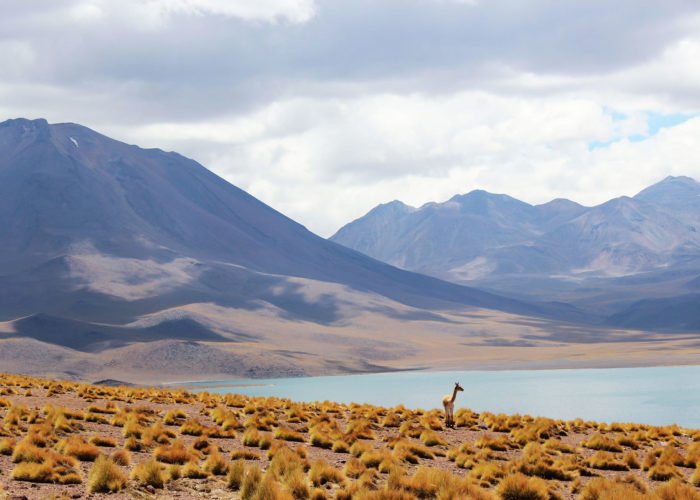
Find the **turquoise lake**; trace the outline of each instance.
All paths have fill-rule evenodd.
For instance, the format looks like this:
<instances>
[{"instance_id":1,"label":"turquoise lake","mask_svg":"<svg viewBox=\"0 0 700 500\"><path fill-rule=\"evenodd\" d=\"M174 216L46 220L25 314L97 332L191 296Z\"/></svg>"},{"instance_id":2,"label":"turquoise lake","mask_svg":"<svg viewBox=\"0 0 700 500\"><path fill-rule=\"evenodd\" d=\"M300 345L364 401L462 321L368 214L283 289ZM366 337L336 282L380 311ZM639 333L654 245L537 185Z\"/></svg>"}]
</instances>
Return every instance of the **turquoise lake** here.
<instances>
[{"instance_id":1,"label":"turquoise lake","mask_svg":"<svg viewBox=\"0 0 700 500\"><path fill-rule=\"evenodd\" d=\"M526 414L566 419L580 418L605 422L620 421L662 425L676 423L685 427L700 428L700 366L678 367L554 370L431 372L420 371L359 375L199 382L186 384L196 390L223 393L235 392L253 396L277 396L305 402L330 400L348 403L352 402L367 403L392 407L403 403L406 407L427 409L439 407L442 396L451 390L455 382L460 382L465 390L459 394L456 405L482 411Z\"/></svg>"}]
</instances>

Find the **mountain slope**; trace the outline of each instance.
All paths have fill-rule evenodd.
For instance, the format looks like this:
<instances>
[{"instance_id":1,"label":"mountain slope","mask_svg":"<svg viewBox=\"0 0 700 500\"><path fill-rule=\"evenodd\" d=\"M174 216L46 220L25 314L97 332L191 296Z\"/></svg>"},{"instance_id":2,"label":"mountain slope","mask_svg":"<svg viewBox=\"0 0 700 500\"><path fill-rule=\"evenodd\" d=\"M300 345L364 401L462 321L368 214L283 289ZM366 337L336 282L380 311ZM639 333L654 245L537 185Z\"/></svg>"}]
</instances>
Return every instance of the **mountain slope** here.
<instances>
[{"instance_id":1,"label":"mountain slope","mask_svg":"<svg viewBox=\"0 0 700 500\"><path fill-rule=\"evenodd\" d=\"M546 300L572 303L593 314L604 315L613 314L643 299L665 298L685 293L672 270L700 271L700 184L687 177L669 177L632 198L620 197L594 207L584 207L568 200L559 199L542 205L533 206L506 196L477 191L454 197L443 203L429 203L419 208L403 205L401 210L385 214L378 220L376 209L340 229L331 239L337 242L398 266L519 298L526 301ZM689 329L694 322L668 315L648 324L661 327ZM627 286L621 277L653 273L656 281L648 282L646 288ZM636 321L635 328L646 325Z\"/></svg>"},{"instance_id":2,"label":"mountain slope","mask_svg":"<svg viewBox=\"0 0 700 500\"><path fill-rule=\"evenodd\" d=\"M13 120L0 125L0 237L6 243L0 253L0 271L4 274L40 265L52 258L67 256L72 276L95 281L110 263L92 255L106 255L111 258L136 259L119 263L119 273L131 263L135 273L159 275L169 284L178 279L188 281L200 273L197 267L199 261L220 262L242 266L251 271L337 282L386 295L398 300L416 304L446 302L533 313L540 312L535 307L396 269L321 238L190 160L174 153L142 149L117 142L75 124L48 125L45 121Z\"/></svg>"},{"instance_id":3,"label":"mountain slope","mask_svg":"<svg viewBox=\"0 0 700 500\"><path fill-rule=\"evenodd\" d=\"M77 376L99 372L102 378L125 378L98 366L123 367L119 352L128 352L131 359L149 359L160 367L156 356L173 356L171 373L180 374L177 360L189 367L201 363L199 374L222 374L297 374L380 369L415 353L429 340L451 356L469 348L461 341L436 341L437 337L462 339L476 332L468 319L486 314L500 318L477 330L484 335L506 318L536 324L537 331L560 319L584 319L579 311L564 304L533 304L402 270L320 237L180 154L122 144L77 124L49 125L46 121L17 119L0 123L0 295L0 345L11 351L35 349L36 345L52 344L62 371ZM477 218L498 209L487 200L455 200L461 209ZM502 218L512 217L512 210L503 210Z\"/></svg>"}]
</instances>

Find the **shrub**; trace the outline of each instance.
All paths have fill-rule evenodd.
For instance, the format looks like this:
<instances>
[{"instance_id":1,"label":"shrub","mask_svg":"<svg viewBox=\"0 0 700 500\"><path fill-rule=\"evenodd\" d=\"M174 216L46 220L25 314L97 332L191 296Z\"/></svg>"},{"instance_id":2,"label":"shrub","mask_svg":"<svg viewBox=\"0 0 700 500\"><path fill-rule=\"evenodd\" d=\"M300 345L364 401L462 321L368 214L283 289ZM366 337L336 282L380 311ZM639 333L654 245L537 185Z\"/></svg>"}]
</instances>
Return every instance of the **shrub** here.
<instances>
[{"instance_id":1,"label":"shrub","mask_svg":"<svg viewBox=\"0 0 700 500\"><path fill-rule=\"evenodd\" d=\"M588 465L593 468L603 470L607 470L624 471L629 470L629 465L609 452L602 451L598 451L587 460Z\"/></svg>"},{"instance_id":2,"label":"shrub","mask_svg":"<svg viewBox=\"0 0 700 500\"><path fill-rule=\"evenodd\" d=\"M129 452L124 449L118 449L113 452L110 457L116 464L123 466L129 466L131 463L131 456Z\"/></svg>"},{"instance_id":3,"label":"shrub","mask_svg":"<svg viewBox=\"0 0 700 500\"><path fill-rule=\"evenodd\" d=\"M258 447L261 437L260 433L255 427L251 427L246 429L242 437L242 441L245 446L254 447Z\"/></svg>"},{"instance_id":4,"label":"shrub","mask_svg":"<svg viewBox=\"0 0 700 500\"><path fill-rule=\"evenodd\" d=\"M205 433L206 429L197 419L190 419L183 423L180 429L181 434L185 435L200 436Z\"/></svg>"},{"instance_id":5,"label":"shrub","mask_svg":"<svg viewBox=\"0 0 700 500\"><path fill-rule=\"evenodd\" d=\"M306 476L302 468L300 467L291 467L286 471L282 477L282 481L286 488L292 495L296 499L309 499L310 491Z\"/></svg>"},{"instance_id":6,"label":"shrub","mask_svg":"<svg viewBox=\"0 0 700 500\"><path fill-rule=\"evenodd\" d=\"M100 435L95 435L90 438L89 443L96 446L105 447L116 447L117 444L115 440L109 437L99 436Z\"/></svg>"},{"instance_id":7,"label":"shrub","mask_svg":"<svg viewBox=\"0 0 700 500\"><path fill-rule=\"evenodd\" d=\"M209 472L202 470L196 462L189 462L182 468L181 473L183 477L191 479L203 479L209 476Z\"/></svg>"},{"instance_id":8,"label":"shrub","mask_svg":"<svg viewBox=\"0 0 700 500\"><path fill-rule=\"evenodd\" d=\"M344 472L347 477L355 479L359 478L366 470L366 468L357 458L353 457L345 463Z\"/></svg>"},{"instance_id":9,"label":"shrub","mask_svg":"<svg viewBox=\"0 0 700 500\"><path fill-rule=\"evenodd\" d=\"M294 442L304 442L305 438L303 434L288 428L280 426L275 429L274 434L274 438Z\"/></svg>"},{"instance_id":10,"label":"shrub","mask_svg":"<svg viewBox=\"0 0 700 500\"><path fill-rule=\"evenodd\" d=\"M502 500L549 500L550 496L546 485L543 480L533 477L528 477L520 473L516 473L504 477L497 486L496 491Z\"/></svg>"},{"instance_id":11,"label":"shrub","mask_svg":"<svg viewBox=\"0 0 700 500\"><path fill-rule=\"evenodd\" d=\"M335 441L332 446L332 451L333 451L337 453L349 453L350 449L350 447L347 442L341 439Z\"/></svg>"},{"instance_id":12,"label":"shrub","mask_svg":"<svg viewBox=\"0 0 700 500\"><path fill-rule=\"evenodd\" d=\"M602 451L618 452L622 452L622 447L617 443L605 437L599 433L594 433L589 439L582 442L582 446L590 449Z\"/></svg>"},{"instance_id":13,"label":"shrub","mask_svg":"<svg viewBox=\"0 0 700 500\"><path fill-rule=\"evenodd\" d=\"M614 480L605 478L592 478L583 489L580 496L580 500L642 500L647 499L645 493L640 491L634 484Z\"/></svg>"},{"instance_id":14,"label":"shrub","mask_svg":"<svg viewBox=\"0 0 700 500\"><path fill-rule=\"evenodd\" d=\"M511 444L506 436L500 436L496 438L489 436L484 436L475 443L477 447L482 448L486 448L490 449L494 451L506 451L511 448Z\"/></svg>"},{"instance_id":15,"label":"shrub","mask_svg":"<svg viewBox=\"0 0 700 500\"><path fill-rule=\"evenodd\" d=\"M310 434L310 441L311 445L317 447L325 449L331 449L333 445L334 441L326 434L322 432L317 430L313 430Z\"/></svg>"},{"instance_id":16,"label":"shrub","mask_svg":"<svg viewBox=\"0 0 700 500\"><path fill-rule=\"evenodd\" d=\"M16 441L11 438L4 438L0 440L0 455L5 455L9 456L13 454L14 449L16 445Z\"/></svg>"},{"instance_id":17,"label":"shrub","mask_svg":"<svg viewBox=\"0 0 700 500\"><path fill-rule=\"evenodd\" d=\"M661 485L654 490L654 496L660 500L700 500L700 493L691 486L683 483L678 479L673 479L665 484Z\"/></svg>"},{"instance_id":18,"label":"shrub","mask_svg":"<svg viewBox=\"0 0 700 500\"><path fill-rule=\"evenodd\" d=\"M183 465L193 458L193 455L185 448L183 443L179 441L175 441L172 445L162 445L155 449L154 454L155 459L163 463Z\"/></svg>"},{"instance_id":19,"label":"shrub","mask_svg":"<svg viewBox=\"0 0 700 500\"><path fill-rule=\"evenodd\" d=\"M263 475L261 470L256 464L246 470L246 473L240 488L241 492L241 500L249 500L253 498L262 480Z\"/></svg>"},{"instance_id":20,"label":"shrub","mask_svg":"<svg viewBox=\"0 0 700 500\"><path fill-rule=\"evenodd\" d=\"M431 430L424 430L419 437L425 446L438 446L438 445L442 446L447 444L437 433Z\"/></svg>"},{"instance_id":21,"label":"shrub","mask_svg":"<svg viewBox=\"0 0 700 500\"><path fill-rule=\"evenodd\" d=\"M227 484L229 488L235 491L240 489L244 479L246 472L246 465L244 461L239 459L234 461L230 467L227 476Z\"/></svg>"},{"instance_id":22,"label":"shrub","mask_svg":"<svg viewBox=\"0 0 700 500\"><path fill-rule=\"evenodd\" d=\"M111 493L119 491L124 488L127 482L127 477L113 460L101 454L95 461L88 474L88 491L91 493Z\"/></svg>"},{"instance_id":23,"label":"shrub","mask_svg":"<svg viewBox=\"0 0 700 500\"><path fill-rule=\"evenodd\" d=\"M231 460L237 460L241 459L246 460L261 460L261 455L254 451L243 449L239 450L234 450L231 454Z\"/></svg>"},{"instance_id":24,"label":"shrub","mask_svg":"<svg viewBox=\"0 0 700 500\"><path fill-rule=\"evenodd\" d=\"M26 439L21 441L14 447L12 455L12 461L15 463L25 462L42 463L46 461L49 455L48 450L41 448L29 443Z\"/></svg>"},{"instance_id":25,"label":"shrub","mask_svg":"<svg viewBox=\"0 0 700 500\"><path fill-rule=\"evenodd\" d=\"M20 481L25 481L39 483L50 483L55 482L55 476L52 463L48 462L44 463L26 462L20 462L15 467L12 473L12 479Z\"/></svg>"},{"instance_id":26,"label":"shrub","mask_svg":"<svg viewBox=\"0 0 700 500\"><path fill-rule=\"evenodd\" d=\"M161 467L155 459L149 459L136 465L132 471L131 477L142 485L149 485L155 488L163 488L165 482L165 478Z\"/></svg>"},{"instance_id":27,"label":"shrub","mask_svg":"<svg viewBox=\"0 0 700 500\"><path fill-rule=\"evenodd\" d=\"M312 465L309 472L309 478L315 487L329 483L334 483L340 485L342 485L345 479L342 471L330 465L325 460L317 460Z\"/></svg>"},{"instance_id":28,"label":"shrub","mask_svg":"<svg viewBox=\"0 0 700 500\"><path fill-rule=\"evenodd\" d=\"M682 479L684 477L673 464L663 462L659 461L658 463L650 468L648 472L650 479L657 481L667 481L674 478Z\"/></svg>"},{"instance_id":29,"label":"shrub","mask_svg":"<svg viewBox=\"0 0 700 500\"><path fill-rule=\"evenodd\" d=\"M690 479L690 481L694 486L699 487L700 487L700 466L695 469Z\"/></svg>"},{"instance_id":30,"label":"shrub","mask_svg":"<svg viewBox=\"0 0 700 500\"><path fill-rule=\"evenodd\" d=\"M214 449L216 450L209 454L203 465L203 468L205 471L214 475L226 475L228 471L228 464L221 455L217 448Z\"/></svg>"}]
</instances>

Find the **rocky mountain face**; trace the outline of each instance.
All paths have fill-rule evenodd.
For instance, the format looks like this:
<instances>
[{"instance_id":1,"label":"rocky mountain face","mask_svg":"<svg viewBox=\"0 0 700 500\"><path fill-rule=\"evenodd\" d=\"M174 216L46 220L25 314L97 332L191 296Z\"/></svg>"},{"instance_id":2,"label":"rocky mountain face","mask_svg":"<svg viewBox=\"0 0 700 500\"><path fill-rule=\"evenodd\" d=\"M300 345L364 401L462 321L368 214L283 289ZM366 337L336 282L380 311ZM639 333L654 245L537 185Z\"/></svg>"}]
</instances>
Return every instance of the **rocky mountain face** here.
<instances>
[{"instance_id":1,"label":"rocky mountain face","mask_svg":"<svg viewBox=\"0 0 700 500\"><path fill-rule=\"evenodd\" d=\"M700 184L689 177L669 177L631 197L620 197L594 207L585 207L571 201L559 199L542 205L531 205L505 195L476 191L454 197L443 203L429 203L419 208L409 207L397 201L377 207L361 218L342 228L330 239L396 266L530 300L552 300L572 303L594 314L608 316L611 323L640 327L652 325L636 310L658 300L695 304L679 275L690 279L700 275ZM653 323L653 327L690 329L700 327L700 322L684 315L661 314ZM646 278L643 286L631 284L633 276ZM674 308L684 311L693 307Z\"/></svg>"},{"instance_id":2,"label":"rocky mountain face","mask_svg":"<svg viewBox=\"0 0 700 500\"><path fill-rule=\"evenodd\" d=\"M151 342L181 342L156 352L175 352L179 358L202 355L202 345L236 344L236 369L228 367L223 373L309 373L292 351L278 348L286 334L284 324L304 322L312 332L316 325L352 327L355 316L371 313L392 321L432 318L433 311L462 311L476 308L541 317L564 318L579 315L570 308L549 304L533 304L402 270L318 236L188 158L175 153L123 144L76 124L49 124L44 120L15 119L0 123L0 339L27 339L72 351L55 354L61 359L77 359L75 352L101 353ZM481 249L499 242L516 241L526 230L519 229L511 234L484 237ZM371 369L365 356L341 360L348 369ZM517 214L519 205L505 208L496 203L503 225ZM389 222L405 208L399 205L379 210ZM315 360L315 371L324 371L322 363L341 367L341 361ZM228 359L224 354L207 351L206 359ZM145 355L131 352L130 359L146 359ZM303 360L310 363L314 353L304 353ZM259 355L264 344L268 354L262 359ZM468 214L468 204L455 200ZM240 354L252 344L261 347ZM342 345L353 345L352 334ZM438 256L434 248L425 253Z\"/></svg>"}]
</instances>

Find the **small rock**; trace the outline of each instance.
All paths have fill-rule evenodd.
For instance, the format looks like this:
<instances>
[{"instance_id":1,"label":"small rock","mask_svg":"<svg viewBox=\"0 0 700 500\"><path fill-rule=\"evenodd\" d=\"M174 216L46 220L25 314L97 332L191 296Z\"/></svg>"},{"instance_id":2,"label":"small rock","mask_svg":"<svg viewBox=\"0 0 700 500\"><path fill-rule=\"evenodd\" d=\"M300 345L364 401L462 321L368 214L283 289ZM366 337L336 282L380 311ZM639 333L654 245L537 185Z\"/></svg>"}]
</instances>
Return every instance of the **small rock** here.
<instances>
[{"instance_id":1,"label":"small rock","mask_svg":"<svg viewBox=\"0 0 700 500\"><path fill-rule=\"evenodd\" d=\"M145 488L148 493L153 494L155 493L155 489L154 487L150 485L146 485L146 487Z\"/></svg>"}]
</instances>

